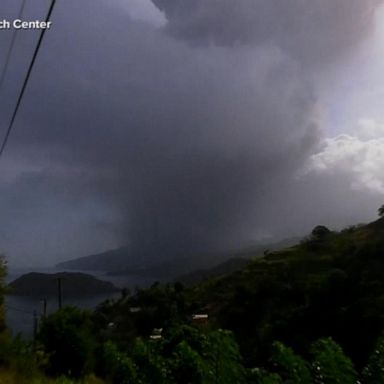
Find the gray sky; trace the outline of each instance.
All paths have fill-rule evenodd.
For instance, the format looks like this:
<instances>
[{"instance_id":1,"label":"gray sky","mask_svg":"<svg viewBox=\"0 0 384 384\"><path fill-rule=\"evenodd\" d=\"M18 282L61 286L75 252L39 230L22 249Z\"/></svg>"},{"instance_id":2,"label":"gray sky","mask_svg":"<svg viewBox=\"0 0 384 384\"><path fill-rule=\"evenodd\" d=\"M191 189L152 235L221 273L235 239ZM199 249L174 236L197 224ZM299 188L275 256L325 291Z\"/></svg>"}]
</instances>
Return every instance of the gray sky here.
<instances>
[{"instance_id":1,"label":"gray sky","mask_svg":"<svg viewBox=\"0 0 384 384\"><path fill-rule=\"evenodd\" d=\"M379 0L236 0L100 0L58 1L53 17L53 28L48 32L6 152L0 162L0 245L12 265L45 265L127 244L158 259L197 252L239 246L262 239L279 238L303 234L319 223L335 228L373 219L384 198L384 111L382 107L384 92L384 11ZM19 33L6 82L0 92L0 130L4 133L37 37L36 33L24 31ZM45 0L29 0L25 19L42 18L49 2ZM19 1L3 0L0 6L0 18L14 18L18 11ZM0 57L4 58L10 39L10 31L0 31Z\"/></svg>"}]
</instances>

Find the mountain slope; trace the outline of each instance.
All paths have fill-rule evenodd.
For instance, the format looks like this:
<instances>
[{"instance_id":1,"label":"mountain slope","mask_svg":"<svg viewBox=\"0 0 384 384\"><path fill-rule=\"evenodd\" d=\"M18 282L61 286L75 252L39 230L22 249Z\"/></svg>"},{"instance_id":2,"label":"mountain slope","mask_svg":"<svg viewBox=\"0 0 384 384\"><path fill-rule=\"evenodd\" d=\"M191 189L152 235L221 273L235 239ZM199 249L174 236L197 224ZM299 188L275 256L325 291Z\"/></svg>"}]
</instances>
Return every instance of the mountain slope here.
<instances>
[{"instance_id":1,"label":"mountain slope","mask_svg":"<svg viewBox=\"0 0 384 384\"><path fill-rule=\"evenodd\" d=\"M264 258L255 259L244 268L221 278L210 279L194 287L191 293L190 299L195 307L205 308L210 314L212 321L220 326L234 331L243 349L245 355L251 360L268 355L268 348L274 340L281 340L302 352L315 340L323 336L333 336L357 362L362 364L372 349L375 341L384 329L384 218L367 225L350 227L338 233L332 232L311 236L295 246L280 251L270 252Z\"/></svg>"},{"instance_id":2,"label":"mountain slope","mask_svg":"<svg viewBox=\"0 0 384 384\"><path fill-rule=\"evenodd\" d=\"M352 226L340 232L333 232L322 226L316 227L310 236L293 246L276 251L269 251L262 257L255 257L232 273L220 273L190 287L186 287L181 284L155 284L149 288L140 290L134 295L105 309L106 315L113 314L109 321L119 321L115 341L128 346L136 336L148 337L153 328L169 328L172 324L190 322L192 315L202 313L208 315L209 327L232 330L240 346L246 365L250 367L268 365L273 342L279 340L304 356L315 340L324 337L332 337L353 360L359 370L364 367L375 346L376 341L384 330L384 218L367 225ZM133 307L142 309L138 314L133 314L128 310Z\"/></svg>"},{"instance_id":3,"label":"mountain slope","mask_svg":"<svg viewBox=\"0 0 384 384\"><path fill-rule=\"evenodd\" d=\"M117 270L123 265L129 265L127 266L137 267L138 263L137 259L133 261L128 247L122 247L117 249L111 250L98 254L86 256L74 259L57 264L56 267L59 269L79 270L83 270L106 271Z\"/></svg>"},{"instance_id":4,"label":"mountain slope","mask_svg":"<svg viewBox=\"0 0 384 384\"><path fill-rule=\"evenodd\" d=\"M279 249L297 242L299 238L292 238L283 240L276 243L268 244L253 244L245 248L224 252L215 252L203 254L191 255L182 255L161 261L156 260L151 253L149 254L131 251L128 247L123 247L98 254L79 258L60 263L55 266L59 269L91 271L100 271L107 272L111 275L136 275L149 276L161 280L171 280L181 276L187 275L195 271L216 268L219 264L224 263L231 259L249 259L256 256L261 256L267 249L268 251Z\"/></svg>"}]
</instances>

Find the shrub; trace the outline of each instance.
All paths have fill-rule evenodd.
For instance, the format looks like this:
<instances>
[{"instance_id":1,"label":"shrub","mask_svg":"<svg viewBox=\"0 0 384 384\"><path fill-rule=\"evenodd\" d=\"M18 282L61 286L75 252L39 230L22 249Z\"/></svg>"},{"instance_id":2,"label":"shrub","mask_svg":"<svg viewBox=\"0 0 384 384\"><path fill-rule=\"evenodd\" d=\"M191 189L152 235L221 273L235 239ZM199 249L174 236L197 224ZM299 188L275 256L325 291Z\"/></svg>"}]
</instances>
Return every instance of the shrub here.
<instances>
[{"instance_id":1,"label":"shrub","mask_svg":"<svg viewBox=\"0 0 384 384\"><path fill-rule=\"evenodd\" d=\"M92 332L92 325L90 313L86 311L73 307L66 307L45 318L38 335L38 339L48 356L47 372L55 376L64 375L71 377L81 377L92 369L94 359L95 341Z\"/></svg>"}]
</instances>

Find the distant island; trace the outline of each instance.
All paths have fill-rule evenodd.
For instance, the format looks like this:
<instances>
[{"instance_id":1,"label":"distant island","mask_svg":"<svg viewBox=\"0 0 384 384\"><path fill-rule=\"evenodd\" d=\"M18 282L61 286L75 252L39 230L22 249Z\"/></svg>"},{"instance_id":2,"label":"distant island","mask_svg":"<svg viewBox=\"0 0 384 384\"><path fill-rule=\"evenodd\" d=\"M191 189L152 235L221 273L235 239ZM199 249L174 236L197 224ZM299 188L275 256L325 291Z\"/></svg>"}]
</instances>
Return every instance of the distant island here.
<instances>
[{"instance_id":1,"label":"distant island","mask_svg":"<svg viewBox=\"0 0 384 384\"><path fill-rule=\"evenodd\" d=\"M61 283L63 295L70 296L81 296L111 293L118 291L119 289L109 282L98 279L88 274L71 272L63 272L51 274L33 272L21 276L8 285L9 290L9 294L24 296L52 296L57 294L58 279L61 279Z\"/></svg>"},{"instance_id":2,"label":"distant island","mask_svg":"<svg viewBox=\"0 0 384 384\"><path fill-rule=\"evenodd\" d=\"M97 254L82 257L62 262L55 266L57 269L89 271L102 271L111 276L128 275L147 277L163 281L184 280L184 277L188 281L198 281L203 276L211 276L216 273L231 272L241 266L245 265L247 260L256 256L263 256L264 252L277 250L289 246L294 245L303 238L296 237L266 244L256 243L236 249L220 252L216 252L187 255L181 255L168 259L158 260L154 259L152 254L141 252L134 252L128 247L122 247Z\"/></svg>"}]
</instances>

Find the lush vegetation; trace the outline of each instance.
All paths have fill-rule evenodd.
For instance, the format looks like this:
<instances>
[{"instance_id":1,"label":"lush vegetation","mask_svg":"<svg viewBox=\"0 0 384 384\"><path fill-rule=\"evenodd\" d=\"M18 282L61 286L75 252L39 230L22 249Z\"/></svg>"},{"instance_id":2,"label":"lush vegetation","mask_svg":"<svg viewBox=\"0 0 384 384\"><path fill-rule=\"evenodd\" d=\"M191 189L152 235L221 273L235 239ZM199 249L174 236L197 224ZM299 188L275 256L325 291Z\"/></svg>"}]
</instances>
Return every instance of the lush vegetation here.
<instances>
[{"instance_id":1,"label":"lush vegetation","mask_svg":"<svg viewBox=\"0 0 384 384\"><path fill-rule=\"evenodd\" d=\"M138 290L132 295L125 290L119 300L102 304L93 312L66 307L42 320L37 340L29 345L18 339L11 339L3 329L0 356L0 381L9 383L36 382L102 382L115 384L134 383L168 384L175 383L207 384L214 383L251 383L256 384L293 383L358 383L373 384L384 383L384 238L383 206L379 211L380 219L370 224L351 227L336 233L323 226L317 226L307 238L297 245L280 251L268 252L261 258L256 258L237 272L212 278L192 287L185 287L180 283L162 285L157 283L150 288ZM193 321L192 314L208 314L208 321Z\"/></svg>"}]
</instances>

